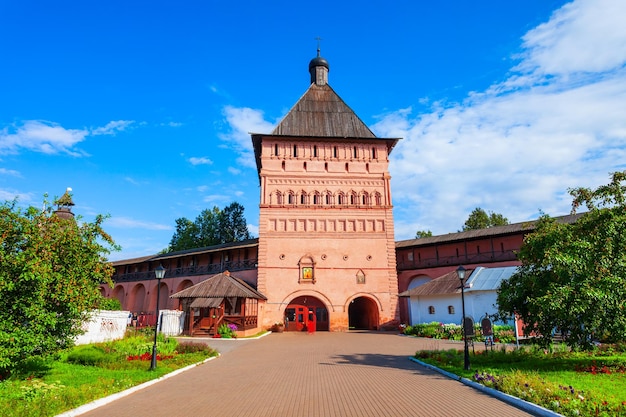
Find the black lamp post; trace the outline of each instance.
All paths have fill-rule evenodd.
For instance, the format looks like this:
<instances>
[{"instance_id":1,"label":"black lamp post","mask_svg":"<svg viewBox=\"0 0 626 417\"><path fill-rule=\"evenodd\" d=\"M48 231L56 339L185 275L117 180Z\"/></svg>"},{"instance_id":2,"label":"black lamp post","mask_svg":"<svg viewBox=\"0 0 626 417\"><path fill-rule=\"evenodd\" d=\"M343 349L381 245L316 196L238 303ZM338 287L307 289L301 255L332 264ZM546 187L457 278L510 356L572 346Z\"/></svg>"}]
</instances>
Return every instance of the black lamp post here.
<instances>
[{"instance_id":1,"label":"black lamp post","mask_svg":"<svg viewBox=\"0 0 626 417\"><path fill-rule=\"evenodd\" d=\"M157 353L156 354L157 346L157 339L159 319L159 309L160 287L160 280L164 277L165 273L165 268L160 264L155 270L156 279L158 280L157 287L156 314L155 332L154 337L154 341L152 350L152 354L150 370L156 369Z\"/></svg>"},{"instance_id":2,"label":"black lamp post","mask_svg":"<svg viewBox=\"0 0 626 417\"><path fill-rule=\"evenodd\" d=\"M464 282L466 270L462 265L457 268L457 274L461 284L462 304L462 328L464 343L464 370L470 370L470 363L468 345L466 324L464 296L465 282Z\"/></svg>"}]
</instances>

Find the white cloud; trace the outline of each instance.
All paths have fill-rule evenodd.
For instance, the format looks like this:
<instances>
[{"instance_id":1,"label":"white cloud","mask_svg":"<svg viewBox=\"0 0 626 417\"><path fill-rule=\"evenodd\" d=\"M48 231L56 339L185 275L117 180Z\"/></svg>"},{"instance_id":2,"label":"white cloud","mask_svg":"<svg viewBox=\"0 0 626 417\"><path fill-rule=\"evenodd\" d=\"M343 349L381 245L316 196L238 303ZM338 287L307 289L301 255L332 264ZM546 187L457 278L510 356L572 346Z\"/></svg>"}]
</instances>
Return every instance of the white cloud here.
<instances>
[{"instance_id":1,"label":"white cloud","mask_svg":"<svg viewBox=\"0 0 626 417\"><path fill-rule=\"evenodd\" d=\"M221 205L225 203L229 203L231 201L231 197L227 195L215 194L204 196L202 201L206 203L209 203L215 205L219 207Z\"/></svg>"},{"instance_id":2,"label":"white cloud","mask_svg":"<svg viewBox=\"0 0 626 417\"><path fill-rule=\"evenodd\" d=\"M211 165L214 163L209 158L203 157L191 157L187 160L193 165Z\"/></svg>"},{"instance_id":3,"label":"white cloud","mask_svg":"<svg viewBox=\"0 0 626 417\"><path fill-rule=\"evenodd\" d=\"M126 229L131 228L135 229L156 230L173 230L172 226L155 223L147 222L126 217L121 217L115 216L106 220L106 225L116 228L121 228Z\"/></svg>"},{"instance_id":4,"label":"white cloud","mask_svg":"<svg viewBox=\"0 0 626 417\"><path fill-rule=\"evenodd\" d=\"M240 175L242 171L240 169L233 167L228 167L228 172L233 175Z\"/></svg>"},{"instance_id":5,"label":"white cloud","mask_svg":"<svg viewBox=\"0 0 626 417\"><path fill-rule=\"evenodd\" d=\"M4 175L16 177L21 177L21 175L19 171L4 168L0 168L0 175Z\"/></svg>"},{"instance_id":6,"label":"white cloud","mask_svg":"<svg viewBox=\"0 0 626 417\"><path fill-rule=\"evenodd\" d=\"M381 137L403 137L392 153L390 165L395 208L397 239L412 238L416 230L430 229L436 234L452 232L460 229L471 210L477 206L503 214L512 221L523 221L537 216L539 209L553 215L569 213L571 200L567 187L594 186L609 182L609 172L626 169L626 120L623 116L626 105L626 27L621 20L626 14L626 2L584 1L572 2L554 13L550 21L528 32L524 37L522 60L512 71L510 78L482 93L471 94L464 103L445 108L433 108L431 113L413 115L410 109L402 109L387 115L371 128Z\"/></svg>"},{"instance_id":7,"label":"white cloud","mask_svg":"<svg viewBox=\"0 0 626 417\"><path fill-rule=\"evenodd\" d=\"M12 201L16 198L20 204L28 203L33 201L33 197L31 193L21 193L14 191L4 189L0 189L0 201Z\"/></svg>"},{"instance_id":8,"label":"white cloud","mask_svg":"<svg viewBox=\"0 0 626 417\"><path fill-rule=\"evenodd\" d=\"M226 106L223 111L231 130L229 133L220 135L220 138L227 143L239 154L238 163L243 166L254 168L256 167L251 140L250 139L250 133L269 133L274 129L273 124L264 120L262 111L249 108L238 108L230 106Z\"/></svg>"},{"instance_id":9,"label":"white cloud","mask_svg":"<svg viewBox=\"0 0 626 417\"><path fill-rule=\"evenodd\" d=\"M91 129L91 135L114 135L120 131L124 131L128 127L134 123L134 121L120 120L118 121L112 121L106 124L105 126Z\"/></svg>"},{"instance_id":10,"label":"white cloud","mask_svg":"<svg viewBox=\"0 0 626 417\"><path fill-rule=\"evenodd\" d=\"M603 72L622 67L626 59L626 26L623 21L626 16L626 2L618 0L580 0L565 5L554 13L549 21L529 31L523 38L523 46L527 50L518 69L529 70L541 75L545 74L570 76L574 73L583 72Z\"/></svg>"},{"instance_id":11,"label":"white cloud","mask_svg":"<svg viewBox=\"0 0 626 417\"><path fill-rule=\"evenodd\" d=\"M102 127L91 129L69 129L53 122L37 120L28 120L19 125L12 125L0 130L0 153L15 154L23 150L28 150L48 154L65 153L74 156L87 156L85 152L78 149L75 146L91 135L110 135L122 130L134 122L130 121L113 121Z\"/></svg>"}]
</instances>

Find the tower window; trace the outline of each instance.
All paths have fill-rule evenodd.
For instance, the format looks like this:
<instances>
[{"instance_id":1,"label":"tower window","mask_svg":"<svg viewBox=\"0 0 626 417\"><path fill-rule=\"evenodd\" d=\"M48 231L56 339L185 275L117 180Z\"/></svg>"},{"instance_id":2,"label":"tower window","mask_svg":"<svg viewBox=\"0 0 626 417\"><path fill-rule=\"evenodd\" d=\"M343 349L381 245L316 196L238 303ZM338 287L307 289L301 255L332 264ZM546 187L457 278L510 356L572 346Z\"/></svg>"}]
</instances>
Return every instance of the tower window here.
<instances>
[{"instance_id":1,"label":"tower window","mask_svg":"<svg viewBox=\"0 0 626 417\"><path fill-rule=\"evenodd\" d=\"M377 154L376 149L374 146L372 149L372 158L375 159L377 158Z\"/></svg>"},{"instance_id":2,"label":"tower window","mask_svg":"<svg viewBox=\"0 0 626 417\"><path fill-rule=\"evenodd\" d=\"M296 157L298 156L298 152L297 145L293 145L293 156Z\"/></svg>"},{"instance_id":3,"label":"tower window","mask_svg":"<svg viewBox=\"0 0 626 417\"><path fill-rule=\"evenodd\" d=\"M278 144L275 144L274 147L274 155L277 156L278 156L279 152Z\"/></svg>"},{"instance_id":4,"label":"tower window","mask_svg":"<svg viewBox=\"0 0 626 417\"><path fill-rule=\"evenodd\" d=\"M313 150L313 156L316 157L318 156L318 150L316 145L314 145Z\"/></svg>"},{"instance_id":5,"label":"tower window","mask_svg":"<svg viewBox=\"0 0 626 417\"><path fill-rule=\"evenodd\" d=\"M358 156L358 151L356 145L353 149L354 154L354 158L357 158Z\"/></svg>"},{"instance_id":6,"label":"tower window","mask_svg":"<svg viewBox=\"0 0 626 417\"><path fill-rule=\"evenodd\" d=\"M337 146L334 146L333 149L333 157L336 158L338 157L338 153Z\"/></svg>"}]
</instances>

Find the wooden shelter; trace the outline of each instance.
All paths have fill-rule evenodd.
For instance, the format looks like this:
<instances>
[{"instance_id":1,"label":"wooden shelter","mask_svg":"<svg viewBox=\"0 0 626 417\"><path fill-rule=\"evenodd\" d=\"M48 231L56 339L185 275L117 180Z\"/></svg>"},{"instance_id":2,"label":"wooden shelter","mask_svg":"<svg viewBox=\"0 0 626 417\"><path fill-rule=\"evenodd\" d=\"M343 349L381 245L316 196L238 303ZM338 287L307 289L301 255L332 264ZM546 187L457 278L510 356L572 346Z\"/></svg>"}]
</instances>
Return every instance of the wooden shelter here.
<instances>
[{"instance_id":1,"label":"wooden shelter","mask_svg":"<svg viewBox=\"0 0 626 417\"><path fill-rule=\"evenodd\" d=\"M257 329L258 325L259 300L266 301L266 297L244 281L231 275L228 271L214 275L199 283L172 295L171 298L180 299L186 315L184 332L190 336L207 335L213 336L217 334L219 326L223 324L233 324L237 326L237 331L245 334L246 330Z\"/></svg>"}]
</instances>

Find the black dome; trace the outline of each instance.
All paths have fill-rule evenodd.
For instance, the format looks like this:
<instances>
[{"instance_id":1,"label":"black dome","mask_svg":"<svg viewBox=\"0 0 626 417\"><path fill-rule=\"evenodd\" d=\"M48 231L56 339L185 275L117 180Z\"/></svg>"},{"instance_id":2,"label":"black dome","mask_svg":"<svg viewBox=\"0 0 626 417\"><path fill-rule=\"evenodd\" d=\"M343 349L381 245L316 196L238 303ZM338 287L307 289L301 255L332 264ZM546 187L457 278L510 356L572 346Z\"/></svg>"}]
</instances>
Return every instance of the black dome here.
<instances>
[{"instance_id":1,"label":"black dome","mask_svg":"<svg viewBox=\"0 0 626 417\"><path fill-rule=\"evenodd\" d=\"M310 70L315 67L320 66L322 66L326 67L329 71L329 65L326 59L322 58L321 56L317 56L317 57L311 60L309 64L309 70Z\"/></svg>"}]
</instances>

